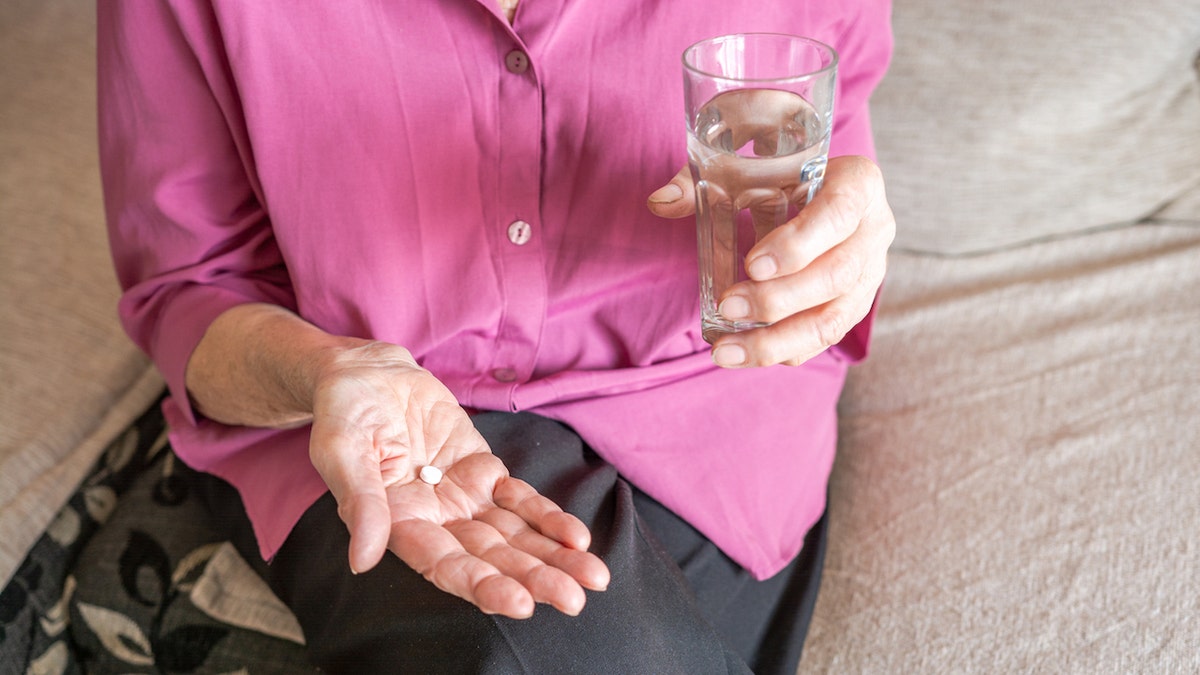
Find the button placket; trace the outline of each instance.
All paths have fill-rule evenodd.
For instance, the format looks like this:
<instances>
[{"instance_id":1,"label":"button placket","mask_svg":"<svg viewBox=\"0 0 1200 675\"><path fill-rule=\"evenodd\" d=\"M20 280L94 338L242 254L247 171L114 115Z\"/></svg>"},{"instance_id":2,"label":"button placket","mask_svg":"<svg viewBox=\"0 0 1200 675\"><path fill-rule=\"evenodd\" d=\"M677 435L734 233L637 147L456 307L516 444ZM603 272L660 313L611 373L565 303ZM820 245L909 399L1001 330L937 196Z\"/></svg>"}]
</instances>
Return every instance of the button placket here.
<instances>
[{"instance_id":1,"label":"button placket","mask_svg":"<svg viewBox=\"0 0 1200 675\"><path fill-rule=\"evenodd\" d=\"M499 198L496 224L492 236L503 237L496 253L505 308L497 328L495 347L487 377L493 386L503 387L509 408L515 392L533 371L546 309L546 288L543 238L535 228L539 228L543 122L539 78L525 47L517 37L500 54L504 66L500 72L497 127L498 149L495 170Z\"/></svg>"}]
</instances>

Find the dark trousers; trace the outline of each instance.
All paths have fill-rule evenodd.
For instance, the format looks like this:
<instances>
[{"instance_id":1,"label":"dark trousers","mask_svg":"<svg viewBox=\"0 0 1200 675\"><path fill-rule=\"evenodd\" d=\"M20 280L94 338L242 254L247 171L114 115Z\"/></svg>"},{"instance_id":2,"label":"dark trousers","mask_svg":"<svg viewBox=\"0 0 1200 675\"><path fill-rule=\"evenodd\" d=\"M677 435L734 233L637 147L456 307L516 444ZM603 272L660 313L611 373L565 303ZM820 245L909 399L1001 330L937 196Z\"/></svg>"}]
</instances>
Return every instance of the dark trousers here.
<instances>
[{"instance_id":1,"label":"dark trousers","mask_svg":"<svg viewBox=\"0 0 1200 675\"><path fill-rule=\"evenodd\" d=\"M808 534L803 551L786 569L766 581L756 581L692 527L625 481L571 430L554 421L528 414L484 413L474 423L512 472L588 524L593 536L592 550L610 566L612 580L606 592L588 592L587 604L579 617L568 617L547 606L539 606L531 619L519 620L485 615L473 606L439 590L390 554L374 570L355 577L347 565L348 535L328 494L307 511L271 564L262 563L236 491L216 478L194 474L197 489L220 527L301 621L312 662L329 673L687 673L795 673L816 597L825 547L825 519Z\"/></svg>"}]
</instances>

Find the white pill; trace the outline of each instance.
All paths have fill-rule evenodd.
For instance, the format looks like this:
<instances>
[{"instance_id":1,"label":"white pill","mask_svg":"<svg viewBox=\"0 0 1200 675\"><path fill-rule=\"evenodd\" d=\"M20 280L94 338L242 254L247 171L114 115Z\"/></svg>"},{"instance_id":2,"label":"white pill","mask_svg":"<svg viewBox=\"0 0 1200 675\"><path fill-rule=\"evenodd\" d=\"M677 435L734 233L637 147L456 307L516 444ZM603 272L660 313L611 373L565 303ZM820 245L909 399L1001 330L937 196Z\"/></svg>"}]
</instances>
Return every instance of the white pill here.
<instances>
[{"instance_id":1,"label":"white pill","mask_svg":"<svg viewBox=\"0 0 1200 675\"><path fill-rule=\"evenodd\" d=\"M424 482L431 485L436 485L440 483L443 477L443 473L438 467L431 465L426 465L421 468L419 474L420 479Z\"/></svg>"}]
</instances>

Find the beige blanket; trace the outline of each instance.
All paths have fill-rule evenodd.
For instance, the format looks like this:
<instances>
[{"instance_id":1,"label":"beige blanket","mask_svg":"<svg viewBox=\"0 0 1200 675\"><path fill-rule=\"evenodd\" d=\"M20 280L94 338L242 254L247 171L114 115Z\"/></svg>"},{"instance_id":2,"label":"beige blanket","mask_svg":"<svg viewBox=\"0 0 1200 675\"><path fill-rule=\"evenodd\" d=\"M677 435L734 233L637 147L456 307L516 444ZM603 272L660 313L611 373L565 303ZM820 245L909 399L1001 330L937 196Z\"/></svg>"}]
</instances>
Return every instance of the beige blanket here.
<instances>
[{"instance_id":1,"label":"beige blanket","mask_svg":"<svg viewBox=\"0 0 1200 675\"><path fill-rule=\"evenodd\" d=\"M94 83L94 7L65 0L6 0L0 7L0 181L0 357L0 586L6 583L31 546L103 450L162 390L160 379L120 329L115 312L118 290L108 255L96 158Z\"/></svg>"}]
</instances>

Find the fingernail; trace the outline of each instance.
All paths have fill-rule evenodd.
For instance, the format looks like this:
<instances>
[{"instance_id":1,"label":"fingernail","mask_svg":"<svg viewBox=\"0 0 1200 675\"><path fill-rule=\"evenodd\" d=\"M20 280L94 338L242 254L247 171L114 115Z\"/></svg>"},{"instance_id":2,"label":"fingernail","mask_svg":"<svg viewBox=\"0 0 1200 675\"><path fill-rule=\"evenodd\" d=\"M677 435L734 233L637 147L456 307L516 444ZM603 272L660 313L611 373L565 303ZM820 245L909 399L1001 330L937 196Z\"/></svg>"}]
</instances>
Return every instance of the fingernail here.
<instances>
[{"instance_id":1,"label":"fingernail","mask_svg":"<svg viewBox=\"0 0 1200 675\"><path fill-rule=\"evenodd\" d=\"M751 261L747 267L747 273L752 279L760 281L768 279L774 276L777 271L777 264L771 255L762 255Z\"/></svg>"},{"instance_id":2,"label":"fingernail","mask_svg":"<svg viewBox=\"0 0 1200 675\"><path fill-rule=\"evenodd\" d=\"M747 359L747 355L745 349L741 346L737 344L728 344L715 347L712 356L713 360L716 365L724 367L734 367L744 365Z\"/></svg>"},{"instance_id":3,"label":"fingernail","mask_svg":"<svg viewBox=\"0 0 1200 675\"><path fill-rule=\"evenodd\" d=\"M653 203L667 204L677 201L683 197L683 191L677 184L670 183L657 190L648 197L649 201Z\"/></svg>"},{"instance_id":4,"label":"fingernail","mask_svg":"<svg viewBox=\"0 0 1200 675\"><path fill-rule=\"evenodd\" d=\"M718 310L721 315L727 319L734 320L738 320L748 317L750 313L750 304L744 297L735 295L727 298L720 303Z\"/></svg>"}]
</instances>

